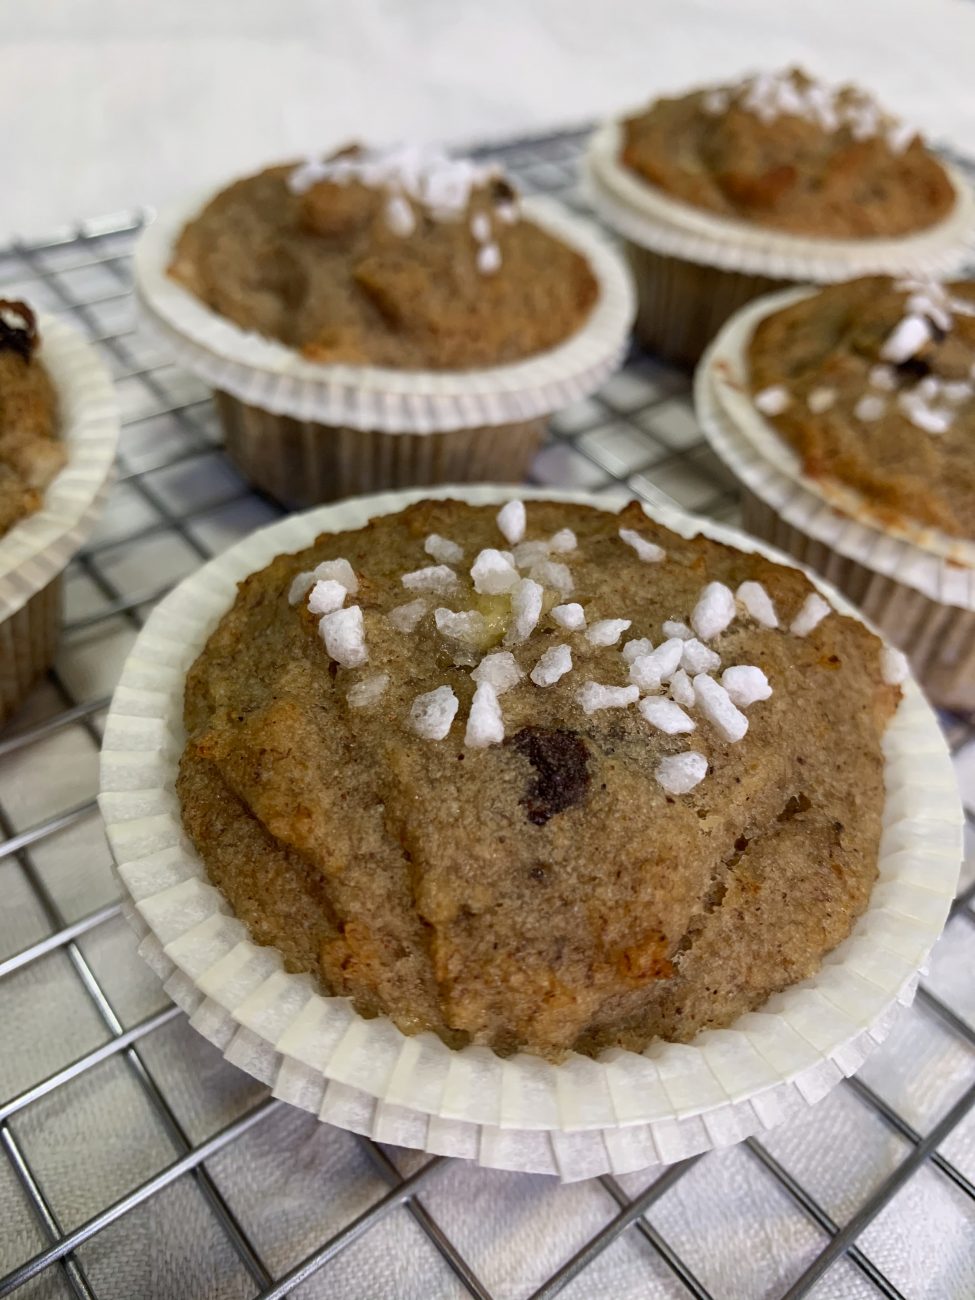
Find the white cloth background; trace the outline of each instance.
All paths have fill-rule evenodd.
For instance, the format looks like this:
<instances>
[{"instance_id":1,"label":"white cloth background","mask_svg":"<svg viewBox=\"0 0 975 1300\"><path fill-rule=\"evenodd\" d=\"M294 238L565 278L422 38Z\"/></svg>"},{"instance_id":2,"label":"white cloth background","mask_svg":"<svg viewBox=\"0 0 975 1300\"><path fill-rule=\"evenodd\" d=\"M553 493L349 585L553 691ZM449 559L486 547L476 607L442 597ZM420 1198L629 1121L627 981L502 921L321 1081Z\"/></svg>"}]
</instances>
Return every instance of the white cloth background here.
<instances>
[{"instance_id":1,"label":"white cloth background","mask_svg":"<svg viewBox=\"0 0 975 1300\"><path fill-rule=\"evenodd\" d=\"M4 123L0 238L46 231L61 222L165 199L275 158L327 147L354 136L382 140L420 133L457 140L482 139L586 120L688 83L797 59L823 75L859 78L934 136L962 143L975 137L975 5L966 0L820 0L805 4L758 0L325 0L46 0L0 0L0 118Z\"/></svg>"}]
</instances>

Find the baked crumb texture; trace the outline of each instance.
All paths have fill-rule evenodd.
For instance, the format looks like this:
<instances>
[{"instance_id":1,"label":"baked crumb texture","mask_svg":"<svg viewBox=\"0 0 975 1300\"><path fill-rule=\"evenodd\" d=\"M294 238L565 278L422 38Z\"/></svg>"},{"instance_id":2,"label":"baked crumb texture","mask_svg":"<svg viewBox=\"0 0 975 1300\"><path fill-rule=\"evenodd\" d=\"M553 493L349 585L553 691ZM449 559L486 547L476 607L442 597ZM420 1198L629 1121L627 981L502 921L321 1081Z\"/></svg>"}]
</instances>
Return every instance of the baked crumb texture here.
<instances>
[{"instance_id":1,"label":"baked crumb texture","mask_svg":"<svg viewBox=\"0 0 975 1300\"><path fill-rule=\"evenodd\" d=\"M0 537L18 522L40 508L45 488L65 462L64 447L57 439L56 397L50 379L36 354L39 340L35 315L24 302L0 299Z\"/></svg>"},{"instance_id":2,"label":"baked crumb texture","mask_svg":"<svg viewBox=\"0 0 975 1300\"><path fill-rule=\"evenodd\" d=\"M325 160L273 167L235 183L217 195L181 233L169 273L216 312L244 328L286 343L313 361L375 365L395 368L452 370L493 366L523 359L560 344L581 326L596 300L597 284L585 258L522 216L517 193L496 167L450 158L436 149L405 146L379 152L353 147Z\"/></svg>"},{"instance_id":3,"label":"baked crumb texture","mask_svg":"<svg viewBox=\"0 0 975 1300\"><path fill-rule=\"evenodd\" d=\"M880 736L898 701L905 664L862 625L831 610L801 573L698 537L688 541L649 520L635 504L619 515L546 501L486 508L441 500L422 503L353 532L321 535L305 552L281 556L247 580L188 675L185 699L186 744L178 780L184 825L213 879L259 943L278 947L291 971L312 971L327 992L349 996L363 1015L388 1014L405 1033L431 1029L450 1045L485 1044L505 1054L521 1047L556 1059L570 1049L594 1053L614 1043L640 1050L655 1037L685 1041L705 1026L721 1026L814 971L864 910L874 881L884 795Z\"/></svg>"},{"instance_id":4,"label":"baked crumb texture","mask_svg":"<svg viewBox=\"0 0 975 1300\"><path fill-rule=\"evenodd\" d=\"M817 479L838 481L859 491L883 521L911 520L962 538L975 539L975 286L968 282L945 284L929 280L870 277L831 286L762 320L748 348L753 403L801 457L805 473Z\"/></svg>"},{"instance_id":5,"label":"baked crumb texture","mask_svg":"<svg viewBox=\"0 0 975 1300\"><path fill-rule=\"evenodd\" d=\"M783 72L758 74L731 85L704 89L675 98L661 98L623 123L622 163L645 181L698 208L798 235L838 238L894 237L922 231L947 215L954 202L954 190L944 169L913 129L886 113L869 94L851 85L827 86L795 68Z\"/></svg>"}]
</instances>

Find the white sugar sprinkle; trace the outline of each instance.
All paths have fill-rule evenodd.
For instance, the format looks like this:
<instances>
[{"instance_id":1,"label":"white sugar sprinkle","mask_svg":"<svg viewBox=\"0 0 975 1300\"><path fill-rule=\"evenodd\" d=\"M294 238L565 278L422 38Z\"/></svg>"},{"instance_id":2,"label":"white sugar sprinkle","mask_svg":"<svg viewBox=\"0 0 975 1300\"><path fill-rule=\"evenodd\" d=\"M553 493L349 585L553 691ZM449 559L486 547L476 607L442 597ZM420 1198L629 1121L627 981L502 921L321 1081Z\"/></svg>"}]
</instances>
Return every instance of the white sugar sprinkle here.
<instances>
[{"instance_id":1,"label":"white sugar sprinkle","mask_svg":"<svg viewBox=\"0 0 975 1300\"><path fill-rule=\"evenodd\" d=\"M770 628L778 628L778 618L772 601L764 587L758 582L749 580L742 583L737 589L736 598L748 615L763 626Z\"/></svg>"},{"instance_id":2,"label":"white sugar sprinkle","mask_svg":"<svg viewBox=\"0 0 975 1300\"><path fill-rule=\"evenodd\" d=\"M504 738L504 725L497 691L490 682L482 682L477 685L472 701L465 734L465 745L474 748L484 748L494 744L499 744Z\"/></svg>"},{"instance_id":3,"label":"white sugar sprinkle","mask_svg":"<svg viewBox=\"0 0 975 1300\"><path fill-rule=\"evenodd\" d=\"M529 568L534 564L548 558L550 551L550 544L543 540L532 540L519 542L513 548L513 558L515 565L519 568Z\"/></svg>"},{"instance_id":4,"label":"white sugar sprinkle","mask_svg":"<svg viewBox=\"0 0 975 1300\"><path fill-rule=\"evenodd\" d=\"M552 608L551 615L556 623L567 630L573 631L582 630L586 625L585 613L582 605L576 602L572 602L565 604L560 604Z\"/></svg>"},{"instance_id":5,"label":"white sugar sprinkle","mask_svg":"<svg viewBox=\"0 0 975 1300\"><path fill-rule=\"evenodd\" d=\"M790 625L790 632L799 637L806 637L832 610L831 606L817 593L813 592L808 595L802 606Z\"/></svg>"},{"instance_id":6,"label":"white sugar sprinkle","mask_svg":"<svg viewBox=\"0 0 975 1300\"><path fill-rule=\"evenodd\" d=\"M659 730L670 735L690 732L695 729L695 723L679 705L672 700L657 696L644 698L639 703L638 707L647 721Z\"/></svg>"},{"instance_id":7,"label":"white sugar sprinkle","mask_svg":"<svg viewBox=\"0 0 975 1300\"><path fill-rule=\"evenodd\" d=\"M662 630L666 638L679 638L685 640L690 639L693 635L692 631L684 622L675 620L665 620L662 625Z\"/></svg>"},{"instance_id":8,"label":"white sugar sprinkle","mask_svg":"<svg viewBox=\"0 0 975 1300\"><path fill-rule=\"evenodd\" d=\"M859 399L854 408L853 415L862 422L873 422L882 418L886 410L886 402L884 398L873 394L866 394Z\"/></svg>"},{"instance_id":9,"label":"white sugar sprinkle","mask_svg":"<svg viewBox=\"0 0 975 1300\"><path fill-rule=\"evenodd\" d=\"M491 223L488 215L484 212L477 212L471 217L470 226L471 233L476 241L480 243L486 243L490 241L491 235Z\"/></svg>"},{"instance_id":10,"label":"white sugar sprinkle","mask_svg":"<svg viewBox=\"0 0 975 1300\"><path fill-rule=\"evenodd\" d=\"M319 622L319 632L325 644L326 649L331 658L344 667L359 667L369 659L366 645L362 610L358 605L326 614Z\"/></svg>"},{"instance_id":11,"label":"white sugar sprinkle","mask_svg":"<svg viewBox=\"0 0 975 1300\"><path fill-rule=\"evenodd\" d=\"M524 503L520 500L514 500L506 503L499 511L497 517L498 527L509 544L513 545L523 540L526 527L526 511Z\"/></svg>"},{"instance_id":12,"label":"white sugar sprinkle","mask_svg":"<svg viewBox=\"0 0 975 1300\"><path fill-rule=\"evenodd\" d=\"M486 548L477 555L470 571L475 591L481 594L499 595L511 591L519 581L519 575L511 559L504 553L494 548Z\"/></svg>"},{"instance_id":13,"label":"white sugar sprinkle","mask_svg":"<svg viewBox=\"0 0 975 1300\"><path fill-rule=\"evenodd\" d=\"M763 389L754 395L754 404L757 409L764 414L774 416L780 414L786 410L790 403L791 399L787 390L781 384Z\"/></svg>"},{"instance_id":14,"label":"white sugar sprinkle","mask_svg":"<svg viewBox=\"0 0 975 1300\"><path fill-rule=\"evenodd\" d=\"M313 614L324 615L339 609L343 606L348 593L346 587L332 579L316 581L308 597L307 609Z\"/></svg>"},{"instance_id":15,"label":"white sugar sprinkle","mask_svg":"<svg viewBox=\"0 0 975 1300\"><path fill-rule=\"evenodd\" d=\"M707 584L703 590L691 615L691 625L701 640L709 640L723 632L734 618L736 613L735 597L725 584L715 581Z\"/></svg>"},{"instance_id":16,"label":"white sugar sprinkle","mask_svg":"<svg viewBox=\"0 0 975 1300\"><path fill-rule=\"evenodd\" d=\"M899 685L909 676L909 664L905 655L893 647L885 645L881 653L881 669L884 682L890 685Z\"/></svg>"},{"instance_id":17,"label":"white sugar sprinkle","mask_svg":"<svg viewBox=\"0 0 975 1300\"><path fill-rule=\"evenodd\" d=\"M487 632L487 625L484 615L475 610L461 611L457 612L441 607L434 611L435 625L443 636L468 646L476 646L482 644Z\"/></svg>"},{"instance_id":18,"label":"white sugar sprinkle","mask_svg":"<svg viewBox=\"0 0 975 1300\"><path fill-rule=\"evenodd\" d=\"M455 542L434 533L425 538L424 551L439 563L448 564L457 564L463 559L464 549Z\"/></svg>"},{"instance_id":19,"label":"white sugar sprinkle","mask_svg":"<svg viewBox=\"0 0 975 1300\"><path fill-rule=\"evenodd\" d=\"M730 742L739 742L748 730L748 720L733 702L727 690L707 674L698 674L693 679L696 706L711 723L722 738Z\"/></svg>"},{"instance_id":20,"label":"white sugar sprinkle","mask_svg":"<svg viewBox=\"0 0 975 1300\"><path fill-rule=\"evenodd\" d=\"M649 654L637 657L630 663L629 678L641 691L648 692L659 690L662 683L668 680L679 667L685 643L679 638L671 638L663 643Z\"/></svg>"},{"instance_id":21,"label":"white sugar sprinkle","mask_svg":"<svg viewBox=\"0 0 975 1300\"><path fill-rule=\"evenodd\" d=\"M389 675L384 673L371 676L352 686L347 693L347 702L351 708L363 708L368 707L379 700L385 692L389 684Z\"/></svg>"},{"instance_id":22,"label":"white sugar sprinkle","mask_svg":"<svg viewBox=\"0 0 975 1300\"><path fill-rule=\"evenodd\" d=\"M622 541L633 548L641 560L646 563L657 563L664 559L666 554L664 549L646 539L633 529L621 528L618 533Z\"/></svg>"},{"instance_id":23,"label":"white sugar sprinkle","mask_svg":"<svg viewBox=\"0 0 975 1300\"><path fill-rule=\"evenodd\" d=\"M544 587L557 591L562 596L567 596L572 593L574 584L570 571L566 565L560 562L549 560L542 560L532 566L529 576Z\"/></svg>"},{"instance_id":24,"label":"white sugar sprinkle","mask_svg":"<svg viewBox=\"0 0 975 1300\"><path fill-rule=\"evenodd\" d=\"M638 658L649 655L653 650L653 642L648 638L635 638L626 642L622 648L621 655L628 665Z\"/></svg>"},{"instance_id":25,"label":"white sugar sprinkle","mask_svg":"<svg viewBox=\"0 0 975 1300\"><path fill-rule=\"evenodd\" d=\"M502 262L501 252L498 244L493 242L482 245L478 250L476 257L477 270L483 275L495 274L500 269Z\"/></svg>"},{"instance_id":26,"label":"white sugar sprinkle","mask_svg":"<svg viewBox=\"0 0 975 1300\"><path fill-rule=\"evenodd\" d=\"M701 782L707 773L708 764L705 756L693 751L663 757L656 770L655 777L659 785L669 793L677 795L687 793Z\"/></svg>"},{"instance_id":27,"label":"white sugar sprinkle","mask_svg":"<svg viewBox=\"0 0 975 1300\"><path fill-rule=\"evenodd\" d=\"M702 673L709 673L714 671L720 666L721 660L719 656L701 641L694 637L684 642L683 652L681 658L681 668L692 676Z\"/></svg>"},{"instance_id":28,"label":"white sugar sprinkle","mask_svg":"<svg viewBox=\"0 0 975 1300\"><path fill-rule=\"evenodd\" d=\"M636 702L639 697L639 690L635 685L627 686L615 686L599 684L593 681L588 681L577 693L576 698L586 714L589 715L597 711L613 708L624 708Z\"/></svg>"},{"instance_id":29,"label":"white sugar sprinkle","mask_svg":"<svg viewBox=\"0 0 975 1300\"><path fill-rule=\"evenodd\" d=\"M344 557L332 560L324 561L316 566L313 572L316 580L333 580L342 584L352 596L358 593L358 580L350 563Z\"/></svg>"},{"instance_id":30,"label":"white sugar sprinkle","mask_svg":"<svg viewBox=\"0 0 975 1300\"><path fill-rule=\"evenodd\" d=\"M523 678L524 673L512 654L506 650L485 655L470 675L476 683L490 683L499 695L515 686Z\"/></svg>"},{"instance_id":31,"label":"white sugar sprinkle","mask_svg":"<svg viewBox=\"0 0 975 1300\"><path fill-rule=\"evenodd\" d=\"M388 621L398 630L402 632L413 632L428 609L427 602L422 597L392 609L387 615Z\"/></svg>"},{"instance_id":32,"label":"white sugar sprinkle","mask_svg":"<svg viewBox=\"0 0 975 1300\"><path fill-rule=\"evenodd\" d=\"M457 584L457 574L449 567L443 564L427 567L404 574L401 576L402 585L409 590L418 590L440 593L450 592Z\"/></svg>"},{"instance_id":33,"label":"white sugar sprinkle","mask_svg":"<svg viewBox=\"0 0 975 1300\"><path fill-rule=\"evenodd\" d=\"M880 355L883 360L899 364L914 356L932 337L930 324L925 318L909 313L899 323L888 337L881 349Z\"/></svg>"},{"instance_id":34,"label":"white sugar sprinkle","mask_svg":"<svg viewBox=\"0 0 975 1300\"><path fill-rule=\"evenodd\" d=\"M772 695L772 689L763 670L755 666L745 665L736 665L728 668L722 673L721 682L735 705L743 710L753 703L767 699Z\"/></svg>"},{"instance_id":35,"label":"white sugar sprinkle","mask_svg":"<svg viewBox=\"0 0 975 1300\"><path fill-rule=\"evenodd\" d=\"M569 528L563 528L552 535L548 544L552 551L556 553L569 553L575 551L578 545L576 534Z\"/></svg>"},{"instance_id":36,"label":"white sugar sprinkle","mask_svg":"<svg viewBox=\"0 0 975 1300\"><path fill-rule=\"evenodd\" d=\"M886 392L893 391L897 383L895 371L889 366L885 365L874 365L868 373L868 382L870 386Z\"/></svg>"},{"instance_id":37,"label":"white sugar sprinkle","mask_svg":"<svg viewBox=\"0 0 975 1300\"><path fill-rule=\"evenodd\" d=\"M958 405L966 401L975 394L975 390L969 381L949 381L944 384L943 393L945 398L951 405Z\"/></svg>"},{"instance_id":38,"label":"white sugar sprinkle","mask_svg":"<svg viewBox=\"0 0 975 1300\"><path fill-rule=\"evenodd\" d=\"M543 588L531 578L523 578L518 581L511 594L511 608L513 618L505 637L506 644L517 644L526 640L535 629L541 614L543 599Z\"/></svg>"},{"instance_id":39,"label":"white sugar sprinkle","mask_svg":"<svg viewBox=\"0 0 975 1300\"><path fill-rule=\"evenodd\" d=\"M586 634L587 638L592 645L599 647L605 647L614 645L618 642L620 637L631 625L631 620L625 619L602 619L591 624Z\"/></svg>"},{"instance_id":40,"label":"white sugar sprinkle","mask_svg":"<svg viewBox=\"0 0 975 1300\"><path fill-rule=\"evenodd\" d=\"M421 738L432 740L440 740L445 738L449 732L460 703L450 686L442 686L414 698L408 722L411 728Z\"/></svg>"},{"instance_id":41,"label":"white sugar sprinkle","mask_svg":"<svg viewBox=\"0 0 975 1300\"><path fill-rule=\"evenodd\" d=\"M413 234L416 227L416 221L411 205L404 196L397 194L392 194L387 201L385 209L385 216L386 224L393 233L400 237L405 238Z\"/></svg>"},{"instance_id":42,"label":"white sugar sprinkle","mask_svg":"<svg viewBox=\"0 0 975 1300\"><path fill-rule=\"evenodd\" d=\"M837 395L835 389L823 386L811 389L807 396L807 407L814 414L824 413L834 405Z\"/></svg>"},{"instance_id":43,"label":"white sugar sprinkle","mask_svg":"<svg viewBox=\"0 0 975 1300\"><path fill-rule=\"evenodd\" d=\"M672 675L669 685L669 694L677 703L687 707L695 705L695 695L692 681L685 670L681 668Z\"/></svg>"},{"instance_id":44,"label":"white sugar sprinkle","mask_svg":"<svg viewBox=\"0 0 975 1300\"><path fill-rule=\"evenodd\" d=\"M316 581L314 573L310 571L298 573L292 581L289 589L288 598L289 604L293 606L299 602L311 588Z\"/></svg>"},{"instance_id":45,"label":"white sugar sprinkle","mask_svg":"<svg viewBox=\"0 0 975 1300\"><path fill-rule=\"evenodd\" d=\"M572 659L570 647L564 644L558 644L547 649L542 655L530 674L532 682L541 687L551 686L572 669Z\"/></svg>"}]
</instances>

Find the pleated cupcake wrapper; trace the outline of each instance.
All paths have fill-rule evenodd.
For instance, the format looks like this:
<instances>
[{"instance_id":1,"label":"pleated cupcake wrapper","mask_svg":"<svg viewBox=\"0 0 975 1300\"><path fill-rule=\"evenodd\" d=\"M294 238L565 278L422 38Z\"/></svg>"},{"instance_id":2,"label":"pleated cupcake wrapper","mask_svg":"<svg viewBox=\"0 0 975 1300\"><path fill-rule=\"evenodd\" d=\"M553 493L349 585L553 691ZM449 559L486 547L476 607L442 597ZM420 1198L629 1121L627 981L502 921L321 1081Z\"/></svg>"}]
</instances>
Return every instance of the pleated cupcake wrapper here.
<instances>
[{"instance_id":1,"label":"pleated cupcake wrapper","mask_svg":"<svg viewBox=\"0 0 975 1300\"><path fill-rule=\"evenodd\" d=\"M418 435L523 422L546 416L597 388L620 365L635 310L630 279L616 251L594 226L574 216L553 201L535 197L523 199L524 215L585 256L598 282L598 298L587 320L559 346L516 363L465 371L399 370L383 367L314 363L283 343L246 331L214 312L166 273L179 233L212 196L208 194L162 212L142 235L135 250L136 293L149 323L162 334L180 362L218 389L262 410L328 426L405 435Z\"/></svg>"},{"instance_id":2,"label":"pleated cupcake wrapper","mask_svg":"<svg viewBox=\"0 0 975 1300\"><path fill-rule=\"evenodd\" d=\"M702 360L695 379L695 404L700 422L713 447L747 488L793 527L845 557L940 604L975 612L975 542L953 537L907 519L898 522L878 520L862 495L839 484L826 484L804 475L798 456L755 407L749 395L747 347L761 319L810 294L807 288L769 295L743 309L725 326Z\"/></svg>"},{"instance_id":3,"label":"pleated cupcake wrapper","mask_svg":"<svg viewBox=\"0 0 975 1300\"><path fill-rule=\"evenodd\" d=\"M50 375L57 396L59 432L67 453L67 462L45 490L42 507L0 537L0 621L12 617L61 573L92 532L110 485L118 439L118 414L111 381L95 350L79 334L55 317L38 315L38 327L41 340L38 356Z\"/></svg>"},{"instance_id":4,"label":"pleated cupcake wrapper","mask_svg":"<svg viewBox=\"0 0 975 1300\"><path fill-rule=\"evenodd\" d=\"M642 180L619 162L622 134L619 122L609 122L595 130L586 157L586 178L595 209L603 221L638 246L701 265L788 281L830 282L876 273L946 276L958 271L972 252L975 235L975 194L962 174L941 160L957 197L949 215L926 230L896 238L830 239L798 236L710 213L674 198Z\"/></svg>"},{"instance_id":5,"label":"pleated cupcake wrapper","mask_svg":"<svg viewBox=\"0 0 975 1300\"><path fill-rule=\"evenodd\" d=\"M814 978L783 992L727 1029L702 1032L689 1045L654 1043L642 1054L613 1049L596 1061L574 1055L559 1066L523 1053L504 1060L482 1046L452 1051L431 1033L405 1037L387 1018L363 1019L346 999L322 995L308 976L287 974L276 951L255 945L214 886L182 829L174 782L183 743L182 706L185 673L235 596L237 582L279 555L308 545L319 532L350 529L426 496L455 496L475 504L500 503L517 494L509 487L454 487L428 492L393 493L352 500L289 518L250 536L185 580L156 607L130 653L113 701L103 739L100 804L143 954L196 1025L231 1060L272 1085L276 1093L336 1124L399 1144L473 1158L485 1165L556 1173L567 1180L668 1162L763 1130L816 1102L842 1077L853 1072L888 1030L897 1004L910 1002L920 967L941 930L954 892L961 854L961 815L953 770L936 720L913 681L905 684L904 698L884 738L888 787L877 881L868 910ZM744 549L788 560L734 531L664 507L653 516L687 537L698 532ZM559 499L618 510L621 498L525 489L523 499ZM851 612L841 597L825 589L836 607Z\"/></svg>"}]
</instances>

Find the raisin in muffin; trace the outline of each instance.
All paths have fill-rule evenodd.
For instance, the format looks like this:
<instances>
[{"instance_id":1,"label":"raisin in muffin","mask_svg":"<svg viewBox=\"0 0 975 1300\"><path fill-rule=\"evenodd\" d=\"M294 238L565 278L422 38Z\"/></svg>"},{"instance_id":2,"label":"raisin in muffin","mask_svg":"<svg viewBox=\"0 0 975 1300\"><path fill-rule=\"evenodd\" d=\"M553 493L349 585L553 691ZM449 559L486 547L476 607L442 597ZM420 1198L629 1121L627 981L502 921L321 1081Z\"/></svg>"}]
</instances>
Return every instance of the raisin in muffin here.
<instances>
[{"instance_id":1,"label":"raisin in muffin","mask_svg":"<svg viewBox=\"0 0 975 1300\"><path fill-rule=\"evenodd\" d=\"M57 403L53 385L37 353L39 338L35 315L24 302L0 300L0 535L41 506L44 489L65 462L64 449L58 439Z\"/></svg>"},{"instance_id":2,"label":"raisin in muffin","mask_svg":"<svg viewBox=\"0 0 975 1300\"><path fill-rule=\"evenodd\" d=\"M638 1049L657 1037L686 1042L703 1027L723 1025L816 969L865 908L875 879L884 794L881 736L899 698L900 665L866 627L833 611L801 573L699 537L688 540L649 520L636 504L617 515L574 504L510 502L500 510L448 500L424 502L277 559L247 579L189 673L185 693L186 742L177 782L184 826L213 880L258 942L279 948L289 969L313 974L327 993L349 996L364 1016L387 1014L406 1033L432 1029L449 1045L484 1044L503 1054L521 1048L553 1058L616 1044Z\"/></svg>"}]
</instances>

